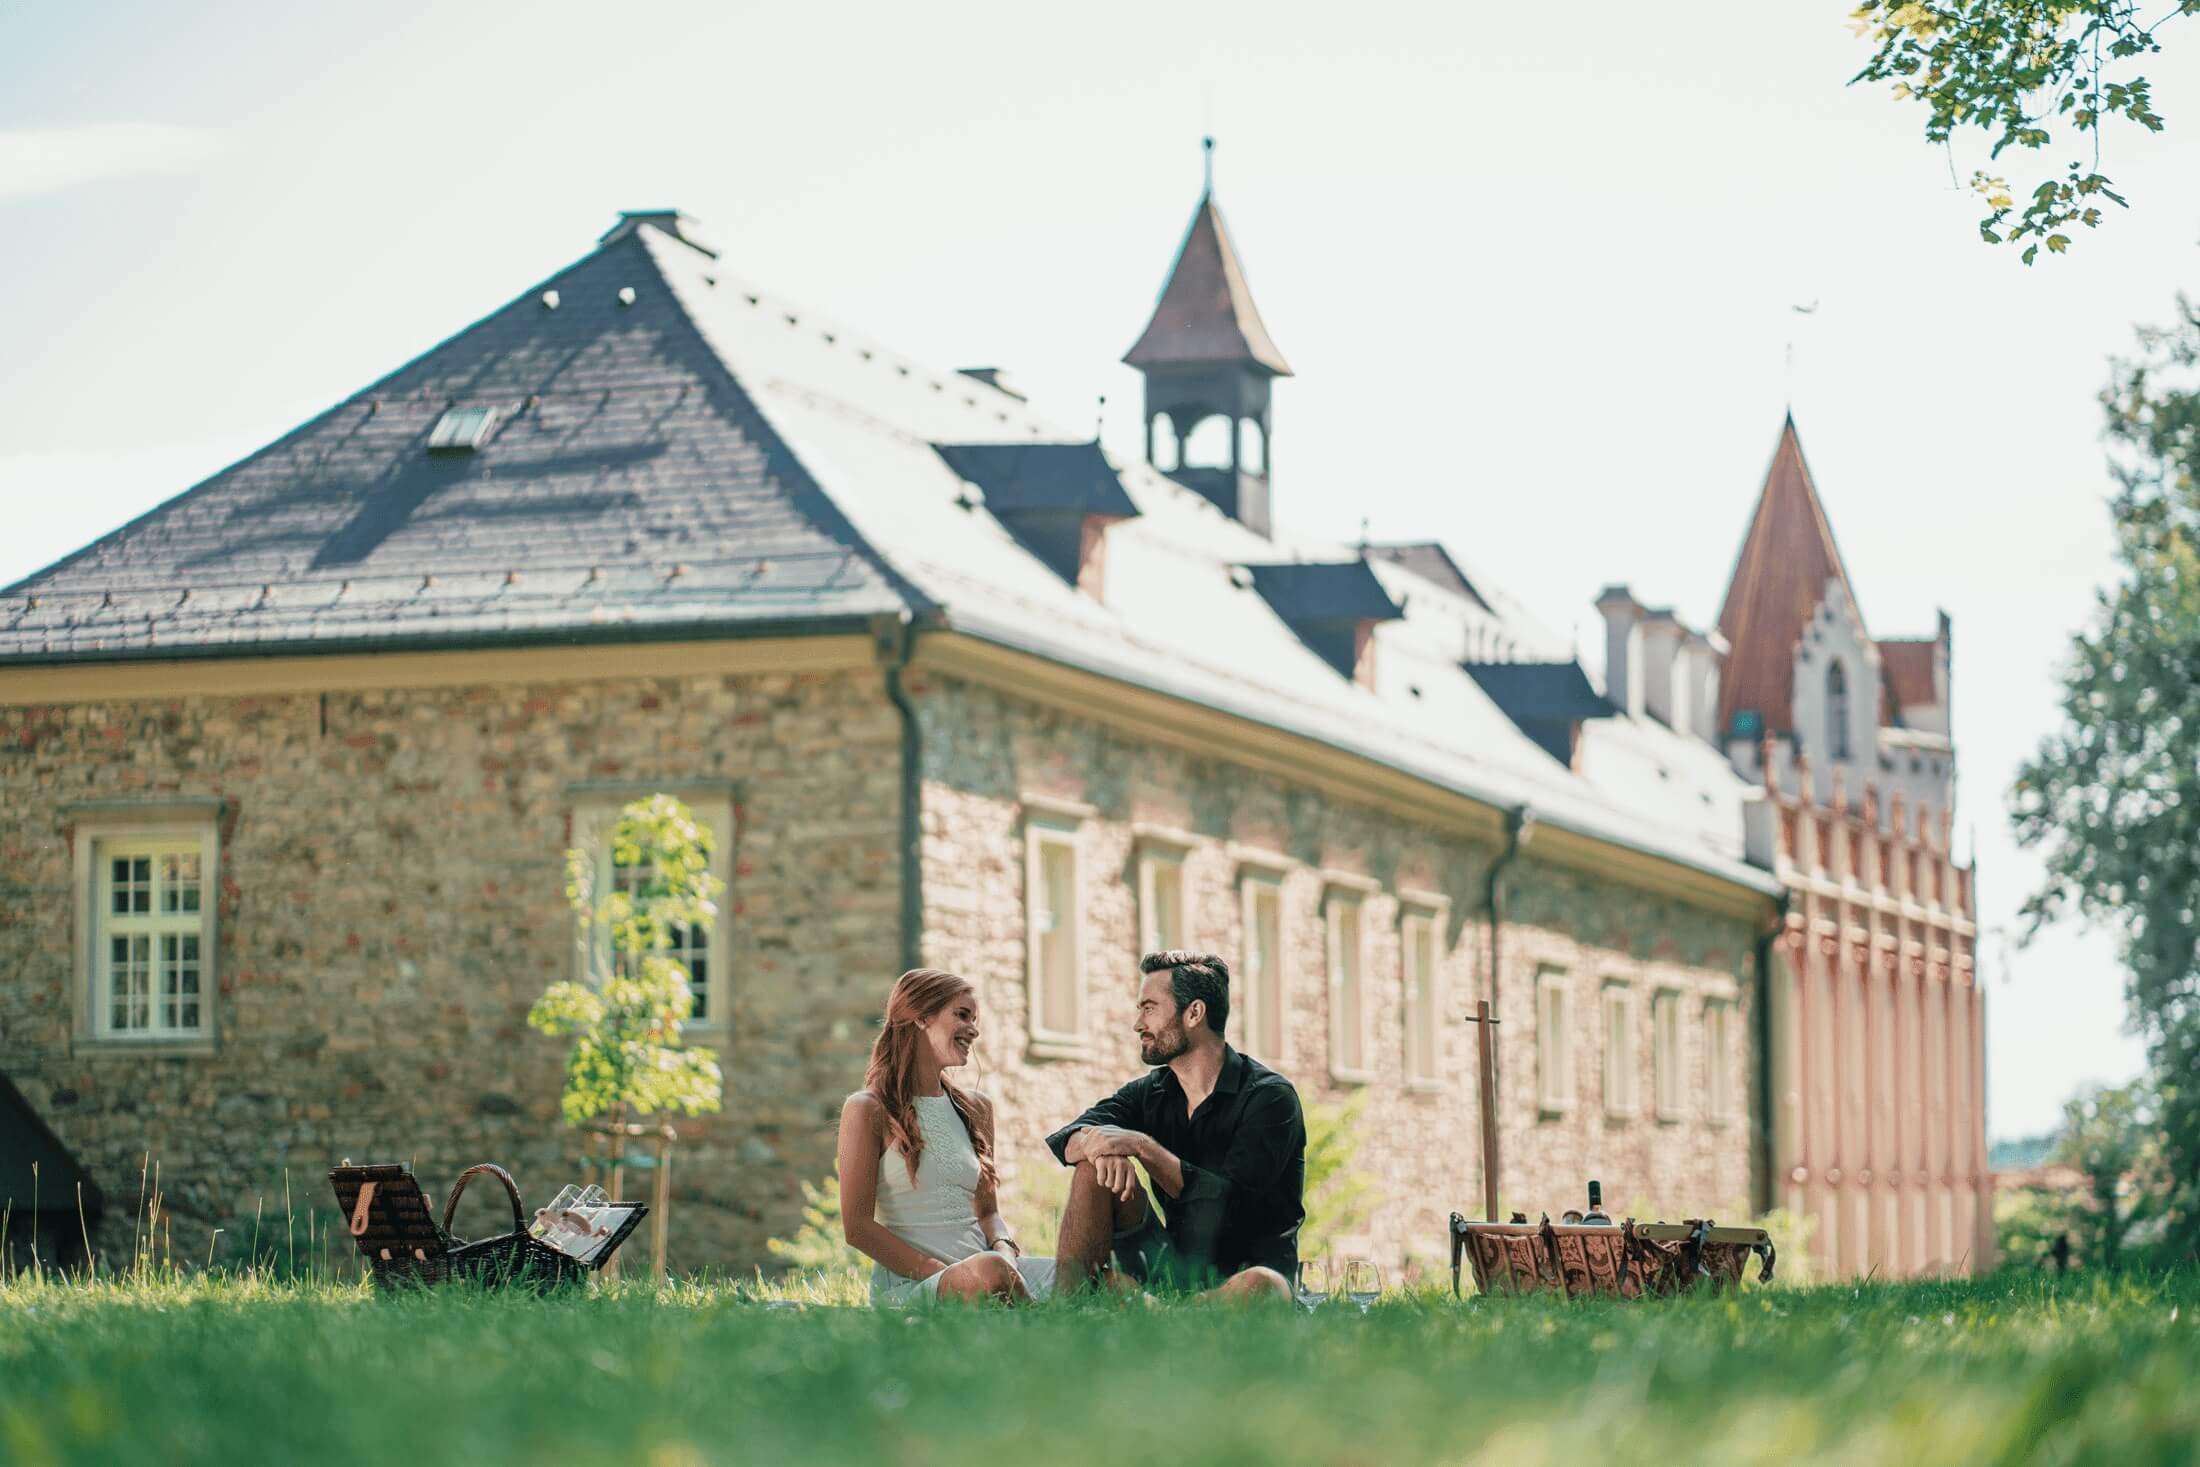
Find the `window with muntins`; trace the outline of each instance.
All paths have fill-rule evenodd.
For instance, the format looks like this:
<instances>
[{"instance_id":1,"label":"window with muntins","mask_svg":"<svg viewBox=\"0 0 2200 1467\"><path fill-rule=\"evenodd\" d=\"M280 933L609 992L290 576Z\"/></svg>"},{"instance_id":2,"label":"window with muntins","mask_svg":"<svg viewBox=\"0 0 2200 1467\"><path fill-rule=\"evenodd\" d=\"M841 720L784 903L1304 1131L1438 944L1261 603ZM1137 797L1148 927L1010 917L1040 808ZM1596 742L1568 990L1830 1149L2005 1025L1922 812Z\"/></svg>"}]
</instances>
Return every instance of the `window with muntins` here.
<instances>
[{"instance_id":1,"label":"window with muntins","mask_svg":"<svg viewBox=\"0 0 2200 1467\"><path fill-rule=\"evenodd\" d=\"M1574 1095L1570 994L1563 975L1548 970L1539 976L1536 1028L1537 1081L1539 1106L1550 1113L1569 1109Z\"/></svg>"},{"instance_id":2,"label":"window with muntins","mask_svg":"<svg viewBox=\"0 0 2200 1467\"><path fill-rule=\"evenodd\" d=\"M1432 912L1409 911L1401 922L1402 971L1405 1024L1405 1070L1408 1083L1433 1086L1439 1079L1440 1010L1438 952L1438 919Z\"/></svg>"},{"instance_id":3,"label":"window with muntins","mask_svg":"<svg viewBox=\"0 0 2200 1467\"><path fill-rule=\"evenodd\" d=\"M1368 1078L1368 1014L1363 982L1365 962L1362 904L1356 896L1333 894L1327 901L1327 955L1330 981L1332 1050L1331 1067L1334 1076L1349 1079Z\"/></svg>"},{"instance_id":4,"label":"window with muntins","mask_svg":"<svg viewBox=\"0 0 2200 1467\"><path fill-rule=\"evenodd\" d=\"M1631 988L1622 982L1606 985L1603 997L1604 1025L1604 1092L1606 1113L1618 1117L1632 1116L1638 1111L1637 1082L1637 1054L1635 1038L1634 1004Z\"/></svg>"},{"instance_id":5,"label":"window with muntins","mask_svg":"<svg viewBox=\"0 0 2200 1467\"><path fill-rule=\"evenodd\" d=\"M147 839L120 836L96 839L94 853L92 1013L96 1035L134 1039L198 1037L209 1030L211 871L204 840L190 837Z\"/></svg>"},{"instance_id":6,"label":"window with muntins","mask_svg":"<svg viewBox=\"0 0 2200 1467\"><path fill-rule=\"evenodd\" d=\"M681 923L673 928L671 945L664 953L687 970L692 1003L688 1026L706 1029L722 1028L729 1017L731 970L727 958L731 950L733 847L736 837L731 796L718 789L685 794L675 785L667 791L679 797L711 839L711 871L723 885L715 900L717 914L712 932ZM633 793L588 793L577 800L573 815L575 844L593 852L596 901L617 892L636 898L652 877L648 865L629 865L615 859L611 836L624 805L655 791L638 790ZM607 925L598 922L586 930L579 942L576 964L583 982L604 971L630 976L636 964L633 956L614 953Z\"/></svg>"},{"instance_id":7,"label":"window with muntins","mask_svg":"<svg viewBox=\"0 0 2200 1467\"><path fill-rule=\"evenodd\" d=\"M1281 884L1275 880L1247 876L1242 889L1244 938L1240 972L1241 999L1238 1047L1274 1064L1283 1064L1285 1012L1282 953Z\"/></svg>"},{"instance_id":8,"label":"window with muntins","mask_svg":"<svg viewBox=\"0 0 2200 1467\"><path fill-rule=\"evenodd\" d=\"M1027 826L1027 954L1033 1042L1080 1043L1085 1039L1085 1004L1080 957L1080 911L1077 837L1074 830L1034 823Z\"/></svg>"},{"instance_id":9,"label":"window with muntins","mask_svg":"<svg viewBox=\"0 0 2200 1467\"><path fill-rule=\"evenodd\" d=\"M1729 1044L1732 1021L1732 1005L1725 1001L1706 1002L1704 1013L1704 1035L1706 1066L1706 1108L1709 1118L1722 1121L1731 1115L1733 1107L1733 1086Z\"/></svg>"},{"instance_id":10,"label":"window with muntins","mask_svg":"<svg viewBox=\"0 0 2200 1467\"><path fill-rule=\"evenodd\" d=\"M1185 912L1185 867L1180 855L1149 853L1140 858L1140 884L1141 939L1144 952L1178 950L1188 946Z\"/></svg>"},{"instance_id":11,"label":"window with muntins","mask_svg":"<svg viewBox=\"0 0 2200 1467\"><path fill-rule=\"evenodd\" d=\"M1657 1114L1662 1120L1678 1120L1683 1114L1684 1080L1679 993L1668 990L1657 993L1653 998L1654 1085Z\"/></svg>"}]
</instances>

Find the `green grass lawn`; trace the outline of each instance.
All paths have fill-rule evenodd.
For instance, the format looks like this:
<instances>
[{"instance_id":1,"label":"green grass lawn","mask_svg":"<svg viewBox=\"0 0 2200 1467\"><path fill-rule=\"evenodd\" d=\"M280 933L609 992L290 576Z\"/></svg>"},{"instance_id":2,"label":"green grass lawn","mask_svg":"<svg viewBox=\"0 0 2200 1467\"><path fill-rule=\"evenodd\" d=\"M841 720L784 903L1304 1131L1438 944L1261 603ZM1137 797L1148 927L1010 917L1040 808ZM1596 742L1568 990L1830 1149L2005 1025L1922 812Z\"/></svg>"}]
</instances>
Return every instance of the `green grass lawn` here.
<instances>
[{"instance_id":1,"label":"green grass lawn","mask_svg":"<svg viewBox=\"0 0 2200 1467\"><path fill-rule=\"evenodd\" d=\"M2037 1275L1971 1282L1782 1288L1628 1305L1411 1297L1360 1313L1075 1304L880 1315L863 1309L766 1307L749 1288L619 1289L549 1300L450 1292L384 1299L353 1287L218 1278L87 1285L17 1281L0 1287L0 1461L22 1467L69 1463L380 1464L611 1462L641 1466L882 1462L904 1467L991 1467L991 1463L1570 1463L1593 1462L2200 1462L2200 1277L2053 1282Z\"/></svg>"}]
</instances>

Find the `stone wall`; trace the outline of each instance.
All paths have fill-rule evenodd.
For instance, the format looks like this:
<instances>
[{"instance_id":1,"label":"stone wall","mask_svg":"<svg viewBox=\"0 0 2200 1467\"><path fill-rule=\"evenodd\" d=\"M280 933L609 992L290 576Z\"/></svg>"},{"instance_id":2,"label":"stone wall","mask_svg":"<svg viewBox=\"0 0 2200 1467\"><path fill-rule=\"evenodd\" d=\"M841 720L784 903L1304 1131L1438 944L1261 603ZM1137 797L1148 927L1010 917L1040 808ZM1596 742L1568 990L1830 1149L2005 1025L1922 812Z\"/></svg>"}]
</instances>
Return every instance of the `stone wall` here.
<instances>
[{"instance_id":1,"label":"stone wall","mask_svg":"<svg viewBox=\"0 0 2200 1467\"><path fill-rule=\"evenodd\" d=\"M1478 1215L1481 1195L1473 1026L1463 1021L1489 970L1483 880L1496 849L1458 834L1398 819L1252 770L944 677L918 690L924 738L925 961L968 975L982 992L985 1034L972 1077L1001 1107L1003 1170L1009 1186L1048 1186L1042 1136L1138 1071L1132 1024L1139 940L1136 855L1142 827L1190 836L1185 862L1189 942L1237 960L1244 944L1238 888L1246 849L1282 856L1289 1021L1284 1054L1264 1057L1293 1079L1310 1105L1363 1092L1360 1157L1383 1199L1352 1246L1389 1263L1433 1266L1446 1252L1445 1219L1454 1208ZM1662 1216L1743 1214L1750 1196L1754 1092L1749 925L1539 863L1527 855L1505 874L1510 913L1500 947L1502 1183L1506 1205L1556 1214L1599 1175L1611 1204ZM1084 964L1092 1042L1089 1058L1030 1058L1023 817L1025 796L1084 804L1095 812L1078 823ZM1607 1117L1600 1096L1602 1032L1594 1003L1576 1003L1577 1103L1557 1114L1537 1108L1534 1069L1535 977L1545 967L1569 972L1587 994L1609 978L1637 985L1641 1109L1630 1118ZM1332 1079L1323 894L1328 872L1364 879L1376 1079L1360 1086ZM1707 995L1737 1000L1727 1056L1736 1089L1731 1119L1660 1121L1653 1116L1649 994L1664 985L1683 995L1690 1106L1702 1095L1701 1003ZM1440 1084L1425 1091L1404 1085L1399 893L1445 898Z\"/></svg>"},{"instance_id":2,"label":"stone wall","mask_svg":"<svg viewBox=\"0 0 2200 1467\"><path fill-rule=\"evenodd\" d=\"M438 1203L455 1170L478 1159L503 1161L533 1194L569 1179L576 1145L556 1113L563 1045L526 1029L525 1012L544 985L573 971L562 864L578 787L730 782L738 789L732 882L719 942L731 959L730 1027L716 1040L729 1077L722 1115L682 1122L671 1246L675 1265L748 1266L799 1219L799 1182L830 1172L839 1097L858 1082L874 1015L898 960L899 722L873 671L712 676L0 708L0 1065L104 1188L112 1205L100 1240L110 1257L127 1253L142 1158L158 1162L178 1256L206 1258L211 1228L225 1228L217 1254L240 1254L252 1236L283 1238L285 1177L296 1207L328 1206L325 1168L341 1159L410 1161ZM156 1058L79 1042L73 989L71 803L179 796L223 801L216 1051ZM503 1225L495 1206L469 1192L458 1230L477 1234Z\"/></svg>"}]
</instances>

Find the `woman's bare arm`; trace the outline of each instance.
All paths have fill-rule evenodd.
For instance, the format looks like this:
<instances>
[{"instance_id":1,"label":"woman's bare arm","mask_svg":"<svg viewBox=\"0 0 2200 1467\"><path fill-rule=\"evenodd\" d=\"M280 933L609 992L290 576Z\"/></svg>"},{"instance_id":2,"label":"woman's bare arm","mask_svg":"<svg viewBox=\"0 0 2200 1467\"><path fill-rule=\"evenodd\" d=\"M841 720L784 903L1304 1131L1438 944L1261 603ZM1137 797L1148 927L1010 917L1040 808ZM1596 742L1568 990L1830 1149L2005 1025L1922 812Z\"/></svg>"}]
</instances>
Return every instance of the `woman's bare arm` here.
<instances>
[{"instance_id":1,"label":"woman's bare arm","mask_svg":"<svg viewBox=\"0 0 2200 1467\"><path fill-rule=\"evenodd\" d=\"M970 1091L969 1095L973 1105L975 1126L984 1139L988 1151L995 1153L996 1171L991 1181L982 1179L974 1196L974 1211L987 1247L994 1248L1003 1237L1015 1241L998 1209L997 1152L995 1145L994 1110L990 1100L980 1092Z\"/></svg>"},{"instance_id":2,"label":"woman's bare arm","mask_svg":"<svg viewBox=\"0 0 2200 1467\"><path fill-rule=\"evenodd\" d=\"M837 1167L839 1178L843 1235L848 1244L890 1270L905 1277L923 1279L941 1271L948 1265L894 1235L875 1219L878 1178L884 1147L883 1110L869 1093L859 1092L845 1101L839 1129Z\"/></svg>"}]
</instances>

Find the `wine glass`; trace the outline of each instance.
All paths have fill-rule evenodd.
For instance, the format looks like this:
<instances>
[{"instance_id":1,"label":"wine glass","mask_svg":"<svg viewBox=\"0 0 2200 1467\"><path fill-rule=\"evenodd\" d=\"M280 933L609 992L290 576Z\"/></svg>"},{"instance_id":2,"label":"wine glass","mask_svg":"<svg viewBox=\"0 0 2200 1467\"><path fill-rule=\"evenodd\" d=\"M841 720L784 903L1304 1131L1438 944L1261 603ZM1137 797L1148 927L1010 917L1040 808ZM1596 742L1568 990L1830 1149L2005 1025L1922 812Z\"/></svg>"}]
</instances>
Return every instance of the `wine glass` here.
<instances>
[{"instance_id":1,"label":"wine glass","mask_svg":"<svg viewBox=\"0 0 2200 1467\"><path fill-rule=\"evenodd\" d=\"M1378 1264L1369 1259L1357 1259L1348 1260L1345 1270L1344 1288L1349 1298L1363 1314L1380 1298L1383 1288L1382 1272Z\"/></svg>"},{"instance_id":2,"label":"wine glass","mask_svg":"<svg viewBox=\"0 0 2200 1467\"><path fill-rule=\"evenodd\" d=\"M1301 1305L1310 1310L1325 1302L1332 1291L1327 1258L1307 1258L1300 1260L1296 1285L1296 1298Z\"/></svg>"}]
</instances>

